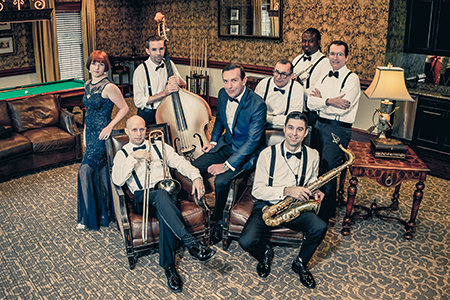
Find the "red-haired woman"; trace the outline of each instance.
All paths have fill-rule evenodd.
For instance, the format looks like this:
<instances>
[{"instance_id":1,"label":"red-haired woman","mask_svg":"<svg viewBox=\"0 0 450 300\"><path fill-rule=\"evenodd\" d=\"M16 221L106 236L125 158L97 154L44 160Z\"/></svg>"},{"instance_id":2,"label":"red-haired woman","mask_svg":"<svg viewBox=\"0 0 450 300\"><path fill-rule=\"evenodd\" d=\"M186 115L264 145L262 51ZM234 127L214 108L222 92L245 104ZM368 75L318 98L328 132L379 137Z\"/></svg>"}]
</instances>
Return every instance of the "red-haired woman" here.
<instances>
[{"instance_id":1,"label":"red-haired woman","mask_svg":"<svg viewBox=\"0 0 450 300\"><path fill-rule=\"evenodd\" d=\"M83 99L83 103L87 110L85 121L85 141L86 149L78 174L78 206L77 229L99 229L100 226L108 226L110 222L114 220L109 175L107 164L105 141L110 135L113 128L128 112L128 107L120 90L105 74L110 69L110 63L107 54L99 50L95 50L89 57L86 64L92 78L85 83L85 93ZM111 115L114 104L120 109L117 114L111 121Z\"/></svg>"}]
</instances>

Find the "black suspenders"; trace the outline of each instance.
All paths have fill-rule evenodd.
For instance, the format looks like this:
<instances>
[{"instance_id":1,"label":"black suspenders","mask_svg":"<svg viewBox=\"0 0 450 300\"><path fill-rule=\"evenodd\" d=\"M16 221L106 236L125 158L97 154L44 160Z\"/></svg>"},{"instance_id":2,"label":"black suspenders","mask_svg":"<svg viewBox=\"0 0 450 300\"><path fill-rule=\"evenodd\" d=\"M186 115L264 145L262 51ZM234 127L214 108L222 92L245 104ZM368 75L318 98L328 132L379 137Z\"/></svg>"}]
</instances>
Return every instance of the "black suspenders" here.
<instances>
[{"instance_id":1,"label":"black suspenders","mask_svg":"<svg viewBox=\"0 0 450 300\"><path fill-rule=\"evenodd\" d=\"M146 74L148 86L149 94L150 98L152 96L152 92L150 79L149 72L148 68L145 62L145 60L142 64L144 65L144 67ZM152 102L150 105L153 110L154 106Z\"/></svg>"},{"instance_id":2,"label":"black suspenders","mask_svg":"<svg viewBox=\"0 0 450 300\"><path fill-rule=\"evenodd\" d=\"M289 110L290 104L290 102L293 86L293 80L291 80L287 102L286 109L284 113L284 115L288 115L287 114ZM265 102L268 94L270 83L270 82L272 78L269 78L268 82L267 80L267 83L263 99Z\"/></svg>"},{"instance_id":3,"label":"black suspenders","mask_svg":"<svg viewBox=\"0 0 450 300\"><path fill-rule=\"evenodd\" d=\"M275 146L277 145L272 145L271 148L271 160L270 164L269 173L268 186L273 186L273 178L275 166L276 156L276 150ZM297 186L303 186L305 181L306 172L307 164L307 158L308 160L306 146L302 144L302 155L303 159L302 172L301 176L300 181ZM284 142L280 145L282 156L284 156L283 144Z\"/></svg>"},{"instance_id":4,"label":"black suspenders","mask_svg":"<svg viewBox=\"0 0 450 300\"><path fill-rule=\"evenodd\" d=\"M134 178L137 185L139 189L140 190L144 189L143 188L137 175L134 169L133 168L132 174L133 178ZM161 161L163 160L161 153L155 144L151 144L155 150L157 154ZM124 153L125 157L128 157L128 154L126 150L122 148L121 151Z\"/></svg>"},{"instance_id":5,"label":"black suspenders","mask_svg":"<svg viewBox=\"0 0 450 300\"><path fill-rule=\"evenodd\" d=\"M308 89L310 86L310 79L313 72L315 68L320 62L321 61L326 58L325 54L318 59L309 72L310 76L308 78L306 82L306 88ZM303 54L295 64L293 67L294 69L297 64L298 64L305 54ZM300 80L298 77L298 81L300 82Z\"/></svg>"},{"instance_id":6,"label":"black suspenders","mask_svg":"<svg viewBox=\"0 0 450 300\"><path fill-rule=\"evenodd\" d=\"M342 90L343 89L348 78L352 72L350 71L349 71L343 81L341 85L340 90ZM324 76L321 82L322 83L327 76L329 76L328 74Z\"/></svg>"}]
</instances>

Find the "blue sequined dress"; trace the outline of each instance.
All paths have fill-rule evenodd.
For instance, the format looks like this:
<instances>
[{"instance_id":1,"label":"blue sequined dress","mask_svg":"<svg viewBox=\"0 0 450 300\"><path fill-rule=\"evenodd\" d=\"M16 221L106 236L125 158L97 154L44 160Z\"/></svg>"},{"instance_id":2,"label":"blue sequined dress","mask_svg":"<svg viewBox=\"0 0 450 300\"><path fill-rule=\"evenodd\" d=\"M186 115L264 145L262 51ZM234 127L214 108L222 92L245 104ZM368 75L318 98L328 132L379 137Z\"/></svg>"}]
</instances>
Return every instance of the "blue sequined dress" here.
<instances>
[{"instance_id":1,"label":"blue sequined dress","mask_svg":"<svg viewBox=\"0 0 450 300\"><path fill-rule=\"evenodd\" d=\"M85 139L86 149L78 174L78 213L77 222L84 225L89 229L99 229L100 226L108 226L110 222L114 220L113 207L107 162L105 141L98 138L101 132L111 121L111 115L114 104L109 98L103 98L101 94L106 85L112 83L110 79L106 77L93 85L90 79L86 82L83 103L86 108L85 129Z\"/></svg>"}]
</instances>

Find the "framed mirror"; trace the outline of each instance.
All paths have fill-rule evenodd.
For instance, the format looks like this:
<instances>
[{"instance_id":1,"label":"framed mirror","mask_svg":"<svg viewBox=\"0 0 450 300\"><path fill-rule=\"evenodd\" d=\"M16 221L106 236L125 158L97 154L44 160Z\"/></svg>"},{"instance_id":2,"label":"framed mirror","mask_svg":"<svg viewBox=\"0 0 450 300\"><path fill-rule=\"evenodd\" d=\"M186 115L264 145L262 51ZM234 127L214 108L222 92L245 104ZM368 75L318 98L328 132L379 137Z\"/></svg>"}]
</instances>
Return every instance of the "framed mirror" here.
<instances>
[{"instance_id":1,"label":"framed mirror","mask_svg":"<svg viewBox=\"0 0 450 300\"><path fill-rule=\"evenodd\" d=\"M254 38L274 39L278 40L282 40L282 0L219 0L219 37Z\"/></svg>"}]
</instances>

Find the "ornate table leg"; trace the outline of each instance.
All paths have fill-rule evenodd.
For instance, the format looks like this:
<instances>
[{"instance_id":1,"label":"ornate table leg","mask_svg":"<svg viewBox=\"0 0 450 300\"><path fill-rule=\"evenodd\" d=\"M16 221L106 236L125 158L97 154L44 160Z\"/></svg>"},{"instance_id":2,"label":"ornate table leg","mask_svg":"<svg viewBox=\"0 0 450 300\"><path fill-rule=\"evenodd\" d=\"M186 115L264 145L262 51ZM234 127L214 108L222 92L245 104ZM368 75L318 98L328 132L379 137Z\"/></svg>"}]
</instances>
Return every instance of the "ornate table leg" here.
<instances>
[{"instance_id":1,"label":"ornate table leg","mask_svg":"<svg viewBox=\"0 0 450 300\"><path fill-rule=\"evenodd\" d=\"M341 231L342 235L346 236L350 234L350 230L352 221L352 211L355 198L357 192L357 188L358 180L356 177L352 177L349 181L350 185L348 189L348 196L346 210L346 216L345 216L343 221L342 226L343 227Z\"/></svg>"},{"instance_id":2,"label":"ornate table leg","mask_svg":"<svg viewBox=\"0 0 450 300\"><path fill-rule=\"evenodd\" d=\"M404 235L405 238L409 240L413 239L413 233L415 230L416 225L415 221L419 208L421 202L423 197L423 190L425 186L423 182L419 181L416 185L416 190L414 193L414 197L411 214L411 217L406 226L406 232Z\"/></svg>"},{"instance_id":3,"label":"ornate table leg","mask_svg":"<svg viewBox=\"0 0 450 300\"><path fill-rule=\"evenodd\" d=\"M346 204L344 200L344 195L343 197L344 191L345 180L346 176L347 170L345 167L345 169L341 171L340 178L339 188L337 198L338 206L343 206Z\"/></svg>"},{"instance_id":4,"label":"ornate table leg","mask_svg":"<svg viewBox=\"0 0 450 300\"><path fill-rule=\"evenodd\" d=\"M398 201L400 193L401 183L395 187L395 190L392 197L392 202L390 206L390 209L393 210L398 210L399 205L399 201Z\"/></svg>"}]
</instances>

